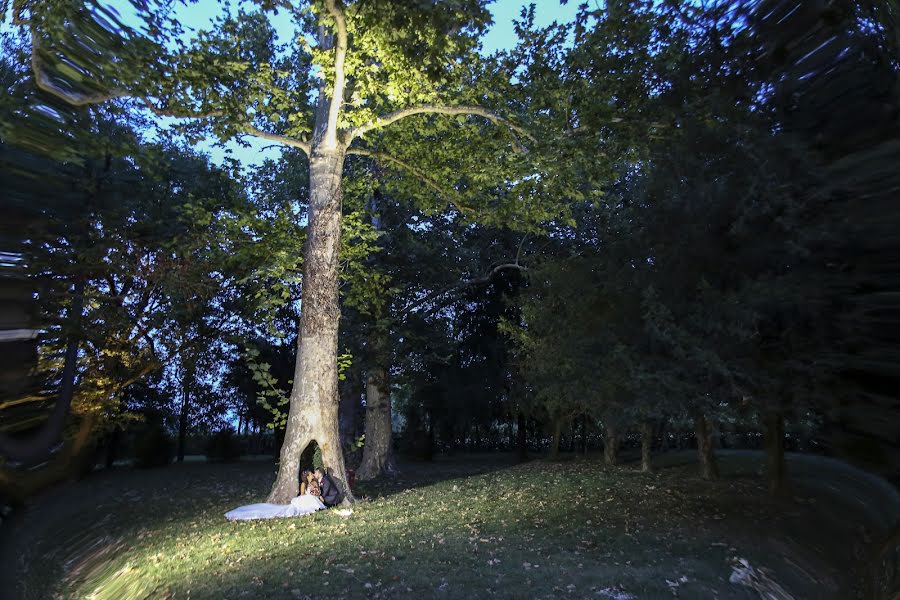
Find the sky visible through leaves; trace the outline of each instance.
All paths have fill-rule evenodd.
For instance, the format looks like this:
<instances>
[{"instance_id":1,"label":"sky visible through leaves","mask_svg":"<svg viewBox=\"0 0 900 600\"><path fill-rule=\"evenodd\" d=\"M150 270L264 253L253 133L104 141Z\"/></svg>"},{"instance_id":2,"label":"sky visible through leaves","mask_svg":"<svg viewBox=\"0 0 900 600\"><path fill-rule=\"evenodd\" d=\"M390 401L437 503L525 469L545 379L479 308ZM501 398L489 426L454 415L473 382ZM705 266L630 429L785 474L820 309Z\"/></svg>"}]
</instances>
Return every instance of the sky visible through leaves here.
<instances>
[{"instance_id":1,"label":"sky visible through leaves","mask_svg":"<svg viewBox=\"0 0 900 600\"><path fill-rule=\"evenodd\" d=\"M522 10L530 4L535 3L535 23L539 26L545 26L555 22L567 22L574 19L579 3L573 1L561 6L558 0L500 0L490 5L494 23L483 39L482 52L487 55L497 51L509 49L516 45L516 38L513 21L519 17ZM231 141L223 144L210 139L198 145L197 149L209 154L214 163L219 164L227 157L236 158L245 169L259 164L267 158L276 159L281 148L266 141L247 137L248 148ZM208 28L223 6L216 0L201 0L195 4L181 5L177 10L179 20L186 28L189 35L193 31ZM272 21L278 35L279 43L287 42L292 32L292 24L286 12L282 11ZM127 0L114 0L108 4L116 9L127 24L129 8ZM160 118L156 122L165 127L177 120L170 118Z\"/></svg>"}]
</instances>

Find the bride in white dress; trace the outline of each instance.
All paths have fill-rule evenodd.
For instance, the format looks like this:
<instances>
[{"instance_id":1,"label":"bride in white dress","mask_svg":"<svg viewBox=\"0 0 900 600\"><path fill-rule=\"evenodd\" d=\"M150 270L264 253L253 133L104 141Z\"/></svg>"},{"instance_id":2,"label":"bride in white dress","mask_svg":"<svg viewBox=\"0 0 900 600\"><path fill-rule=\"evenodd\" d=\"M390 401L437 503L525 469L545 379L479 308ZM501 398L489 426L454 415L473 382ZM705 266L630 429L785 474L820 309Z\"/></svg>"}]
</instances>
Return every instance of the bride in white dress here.
<instances>
[{"instance_id":1,"label":"bride in white dress","mask_svg":"<svg viewBox=\"0 0 900 600\"><path fill-rule=\"evenodd\" d=\"M309 514L325 508L324 504L320 498L320 492L318 484L311 472L305 471L301 474L301 493L287 505L283 505L267 503L261 503L239 507L225 514L226 518L230 520L244 520L278 518L299 516Z\"/></svg>"}]
</instances>

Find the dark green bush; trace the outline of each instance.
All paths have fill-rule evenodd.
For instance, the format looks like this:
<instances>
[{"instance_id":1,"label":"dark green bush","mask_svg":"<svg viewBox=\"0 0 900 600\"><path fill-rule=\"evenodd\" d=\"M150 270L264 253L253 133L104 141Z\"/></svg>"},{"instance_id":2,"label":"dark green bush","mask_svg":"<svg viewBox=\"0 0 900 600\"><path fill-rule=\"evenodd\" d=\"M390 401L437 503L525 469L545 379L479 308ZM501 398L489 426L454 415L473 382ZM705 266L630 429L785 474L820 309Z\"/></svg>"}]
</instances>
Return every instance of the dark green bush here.
<instances>
[{"instance_id":1,"label":"dark green bush","mask_svg":"<svg viewBox=\"0 0 900 600\"><path fill-rule=\"evenodd\" d=\"M135 466L142 468L152 468L166 465L172 462L175 452L175 442L162 425L150 425L138 438L135 443Z\"/></svg>"},{"instance_id":2,"label":"dark green bush","mask_svg":"<svg viewBox=\"0 0 900 600\"><path fill-rule=\"evenodd\" d=\"M207 443L205 453L208 462L233 462L239 459L242 453L241 448L240 441L231 429L224 429L211 436Z\"/></svg>"}]
</instances>

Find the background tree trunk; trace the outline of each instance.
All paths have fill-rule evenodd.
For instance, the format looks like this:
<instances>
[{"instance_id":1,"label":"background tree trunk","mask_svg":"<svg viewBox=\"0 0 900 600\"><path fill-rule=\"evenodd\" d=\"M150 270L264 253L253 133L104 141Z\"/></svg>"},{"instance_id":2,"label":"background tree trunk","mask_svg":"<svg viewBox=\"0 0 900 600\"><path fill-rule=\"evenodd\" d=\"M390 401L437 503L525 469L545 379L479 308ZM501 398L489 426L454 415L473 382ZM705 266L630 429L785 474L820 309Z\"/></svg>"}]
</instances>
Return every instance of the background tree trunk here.
<instances>
[{"instance_id":1,"label":"background tree trunk","mask_svg":"<svg viewBox=\"0 0 900 600\"><path fill-rule=\"evenodd\" d=\"M348 376L346 380L339 382L339 390L340 394L339 403L339 427L342 447L354 443L359 436L357 421L357 417L361 396L358 378Z\"/></svg>"},{"instance_id":2,"label":"background tree trunk","mask_svg":"<svg viewBox=\"0 0 900 600\"><path fill-rule=\"evenodd\" d=\"M524 462L528 460L527 437L527 420L523 413L519 412L517 419L516 446L516 457L518 462Z\"/></svg>"},{"instance_id":3,"label":"background tree trunk","mask_svg":"<svg viewBox=\"0 0 900 600\"><path fill-rule=\"evenodd\" d=\"M653 471L652 462L653 422L645 419L641 424L641 472L649 472Z\"/></svg>"},{"instance_id":4,"label":"background tree trunk","mask_svg":"<svg viewBox=\"0 0 900 600\"><path fill-rule=\"evenodd\" d=\"M667 418L663 416L663 418L660 422L659 428L660 444L659 449L660 453L664 453L669 451L669 423Z\"/></svg>"},{"instance_id":5,"label":"background tree trunk","mask_svg":"<svg viewBox=\"0 0 900 600\"><path fill-rule=\"evenodd\" d=\"M784 413L779 410L767 412L764 417L765 425L765 441L767 464L767 477L770 493L777 495L784 492L786 475L784 439Z\"/></svg>"},{"instance_id":6,"label":"background tree trunk","mask_svg":"<svg viewBox=\"0 0 900 600\"><path fill-rule=\"evenodd\" d=\"M177 447L177 462L184 462L187 429L189 420L190 398L191 391L190 388L193 382L193 369L188 365L183 364L181 369L182 379L182 393L181 404L179 412Z\"/></svg>"},{"instance_id":7,"label":"background tree trunk","mask_svg":"<svg viewBox=\"0 0 900 600\"><path fill-rule=\"evenodd\" d=\"M549 457L552 461L558 459L559 455L559 448L562 429L562 419L558 419L554 421L553 426L554 427L552 436L551 445L549 453Z\"/></svg>"},{"instance_id":8,"label":"background tree trunk","mask_svg":"<svg viewBox=\"0 0 900 600\"><path fill-rule=\"evenodd\" d=\"M367 380L366 397L365 436L362 461L357 473L357 478L361 480L373 479L383 474L393 476L399 473L394 459L391 414L391 402L387 370L382 365L371 369Z\"/></svg>"},{"instance_id":9,"label":"background tree trunk","mask_svg":"<svg viewBox=\"0 0 900 600\"><path fill-rule=\"evenodd\" d=\"M713 431L707 418L702 413L698 413L695 417L695 437L696 437L702 477L713 482L719 478L718 467L714 451L713 438Z\"/></svg>"},{"instance_id":10,"label":"background tree trunk","mask_svg":"<svg viewBox=\"0 0 900 600\"><path fill-rule=\"evenodd\" d=\"M344 153L342 148L323 149L317 146L310 154L310 202L304 262L302 307L295 373L284 443L281 448L278 475L268 498L268 502L286 504L296 495L299 488L299 462L302 451L313 439L320 446L325 467L345 492L346 502L352 502L353 498L348 485L338 425L337 360L337 338L340 314L338 299L338 258L341 222L341 184Z\"/></svg>"},{"instance_id":11,"label":"background tree trunk","mask_svg":"<svg viewBox=\"0 0 900 600\"><path fill-rule=\"evenodd\" d=\"M425 444L423 452L423 459L430 462L434 457L435 445L435 424L434 419L429 413L427 421L427 427L425 439Z\"/></svg>"},{"instance_id":12,"label":"background tree trunk","mask_svg":"<svg viewBox=\"0 0 900 600\"><path fill-rule=\"evenodd\" d=\"M582 414L581 419L581 435L580 452L582 456L587 456L588 438L588 418L587 414Z\"/></svg>"},{"instance_id":13,"label":"background tree trunk","mask_svg":"<svg viewBox=\"0 0 900 600\"><path fill-rule=\"evenodd\" d=\"M604 463L608 466L614 466L618 465L619 459L619 453L620 439L617 427L609 419L604 425L605 430L604 441Z\"/></svg>"}]
</instances>

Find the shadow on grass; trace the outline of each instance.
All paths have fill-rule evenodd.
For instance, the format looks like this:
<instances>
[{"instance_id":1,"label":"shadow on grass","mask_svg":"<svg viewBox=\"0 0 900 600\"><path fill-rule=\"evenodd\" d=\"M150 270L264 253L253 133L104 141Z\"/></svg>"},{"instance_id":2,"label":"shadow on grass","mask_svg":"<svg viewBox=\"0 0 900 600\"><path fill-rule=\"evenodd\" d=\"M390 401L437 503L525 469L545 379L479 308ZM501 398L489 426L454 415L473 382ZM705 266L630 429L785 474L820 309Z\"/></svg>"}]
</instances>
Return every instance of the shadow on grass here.
<instances>
[{"instance_id":1,"label":"shadow on grass","mask_svg":"<svg viewBox=\"0 0 900 600\"><path fill-rule=\"evenodd\" d=\"M398 459L399 476L386 477L365 481L357 481L353 489L356 498L373 500L388 497L403 491L425 487L448 481L464 479L472 476L498 472L515 467L520 464L512 453L480 453L466 454L459 453L451 455L439 455L431 461L417 461Z\"/></svg>"}]
</instances>

